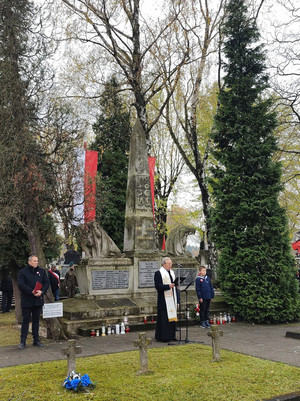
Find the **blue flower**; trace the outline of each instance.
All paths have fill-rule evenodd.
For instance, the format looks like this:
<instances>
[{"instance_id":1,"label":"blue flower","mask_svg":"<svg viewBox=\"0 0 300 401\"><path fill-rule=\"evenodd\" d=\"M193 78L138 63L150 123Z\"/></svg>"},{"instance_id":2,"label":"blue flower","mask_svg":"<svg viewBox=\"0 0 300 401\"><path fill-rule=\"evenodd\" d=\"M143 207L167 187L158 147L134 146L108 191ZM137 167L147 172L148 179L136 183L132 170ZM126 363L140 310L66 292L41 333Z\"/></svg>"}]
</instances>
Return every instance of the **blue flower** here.
<instances>
[{"instance_id":1,"label":"blue flower","mask_svg":"<svg viewBox=\"0 0 300 401\"><path fill-rule=\"evenodd\" d=\"M76 378L72 380L71 381L71 385L74 390L77 389L78 385L79 387L81 383L80 379Z\"/></svg>"},{"instance_id":2,"label":"blue flower","mask_svg":"<svg viewBox=\"0 0 300 401\"><path fill-rule=\"evenodd\" d=\"M90 385L92 383L88 375L89 374L86 374L82 376L81 381L82 386L86 387Z\"/></svg>"},{"instance_id":3,"label":"blue flower","mask_svg":"<svg viewBox=\"0 0 300 401\"><path fill-rule=\"evenodd\" d=\"M95 388L95 386L90 379L90 378L87 373L81 377L80 374L75 374L77 373L73 372L64 380L63 386L68 390L73 390L74 392L81 391L88 391L87 386L89 390Z\"/></svg>"}]
</instances>

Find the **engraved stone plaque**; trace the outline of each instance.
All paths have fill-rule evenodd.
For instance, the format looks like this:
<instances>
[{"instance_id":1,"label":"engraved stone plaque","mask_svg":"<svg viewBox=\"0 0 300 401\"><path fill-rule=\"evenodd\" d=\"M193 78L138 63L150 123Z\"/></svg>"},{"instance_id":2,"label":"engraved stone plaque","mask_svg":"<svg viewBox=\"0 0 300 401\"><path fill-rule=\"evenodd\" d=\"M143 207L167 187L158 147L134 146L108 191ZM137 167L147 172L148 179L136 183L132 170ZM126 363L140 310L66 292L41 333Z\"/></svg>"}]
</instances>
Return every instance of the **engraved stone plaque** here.
<instances>
[{"instance_id":1,"label":"engraved stone plaque","mask_svg":"<svg viewBox=\"0 0 300 401\"><path fill-rule=\"evenodd\" d=\"M121 270L118 271L114 270L93 270L92 273L92 289L95 290L119 288L128 288L129 282L129 271L125 271Z\"/></svg>"},{"instance_id":2,"label":"engraved stone plaque","mask_svg":"<svg viewBox=\"0 0 300 401\"><path fill-rule=\"evenodd\" d=\"M139 264L139 287L142 288L149 288L154 287L154 273L159 269L159 265L158 261L140 261Z\"/></svg>"},{"instance_id":3,"label":"engraved stone plaque","mask_svg":"<svg viewBox=\"0 0 300 401\"><path fill-rule=\"evenodd\" d=\"M148 210L151 205L151 200L150 183L149 176L144 176L140 175L136 177L136 209L141 210Z\"/></svg>"}]
</instances>

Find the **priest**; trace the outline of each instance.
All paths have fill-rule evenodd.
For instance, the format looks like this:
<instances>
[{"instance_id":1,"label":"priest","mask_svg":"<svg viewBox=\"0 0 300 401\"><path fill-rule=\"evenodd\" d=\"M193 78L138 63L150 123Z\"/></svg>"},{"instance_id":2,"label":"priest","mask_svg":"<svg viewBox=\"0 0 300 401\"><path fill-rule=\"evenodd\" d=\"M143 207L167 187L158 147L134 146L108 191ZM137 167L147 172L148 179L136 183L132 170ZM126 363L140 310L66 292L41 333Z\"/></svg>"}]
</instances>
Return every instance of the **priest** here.
<instances>
[{"instance_id":1,"label":"priest","mask_svg":"<svg viewBox=\"0 0 300 401\"><path fill-rule=\"evenodd\" d=\"M176 341L176 326L175 326L177 319L177 296L174 282L175 280L175 274L172 269L172 261L168 256L162 259L162 267L157 271L155 273L154 277L155 287L157 291L157 320L155 336L155 340L165 342Z\"/></svg>"}]
</instances>

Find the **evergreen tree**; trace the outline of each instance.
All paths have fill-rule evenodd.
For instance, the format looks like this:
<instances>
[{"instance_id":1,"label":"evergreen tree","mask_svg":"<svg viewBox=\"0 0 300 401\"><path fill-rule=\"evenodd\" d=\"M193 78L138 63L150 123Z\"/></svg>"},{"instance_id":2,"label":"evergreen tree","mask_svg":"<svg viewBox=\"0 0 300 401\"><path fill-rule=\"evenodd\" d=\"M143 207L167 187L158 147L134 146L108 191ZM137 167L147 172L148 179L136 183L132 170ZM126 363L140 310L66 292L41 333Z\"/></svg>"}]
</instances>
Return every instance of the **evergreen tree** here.
<instances>
[{"instance_id":1,"label":"evergreen tree","mask_svg":"<svg viewBox=\"0 0 300 401\"><path fill-rule=\"evenodd\" d=\"M126 198L126 193L128 169L128 156L131 130L130 125L130 115L120 97L119 92L120 88L117 80L113 77L106 85L101 97L101 104L102 112L99 116L97 122L93 125L93 129L97 137L90 148L98 151L98 162L96 219L121 250L123 247L124 229Z\"/></svg>"},{"instance_id":2,"label":"evergreen tree","mask_svg":"<svg viewBox=\"0 0 300 401\"><path fill-rule=\"evenodd\" d=\"M214 240L220 252L218 271L222 291L234 313L248 321L260 323L265 322L282 322L295 319L299 314L298 310L299 300L293 259L288 234L286 212L279 206L278 197L282 188L280 183L281 167L273 158L277 145L273 132L276 126L276 116L271 110L271 99L264 98L264 92L268 87L268 78L265 71L265 59L262 46L258 44L259 34L255 21L247 16L246 0L230 0L227 9L227 17L223 27L224 43L224 53L226 57L224 84L219 96L219 108L216 116L213 137L215 144L215 156L220 166L213 170L214 175L212 182L215 205L212 215L212 223Z\"/></svg>"},{"instance_id":3,"label":"evergreen tree","mask_svg":"<svg viewBox=\"0 0 300 401\"><path fill-rule=\"evenodd\" d=\"M40 220L51 200L51 188L54 182L51 172L51 166L47 166L45 158L38 140L39 134L37 127L38 101L37 93L45 83L46 79L45 71L42 67L45 56L43 49L44 43L38 39L38 35L34 33L35 9L29 0L0 0L0 134L0 181L1 185L0 202L2 212L0 218L0 236L6 237L11 229L11 224L21 225L25 230L30 244L31 252L38 255L43 266L45 262L41 235L39 227Z\"/></svg>"}]
</instances>

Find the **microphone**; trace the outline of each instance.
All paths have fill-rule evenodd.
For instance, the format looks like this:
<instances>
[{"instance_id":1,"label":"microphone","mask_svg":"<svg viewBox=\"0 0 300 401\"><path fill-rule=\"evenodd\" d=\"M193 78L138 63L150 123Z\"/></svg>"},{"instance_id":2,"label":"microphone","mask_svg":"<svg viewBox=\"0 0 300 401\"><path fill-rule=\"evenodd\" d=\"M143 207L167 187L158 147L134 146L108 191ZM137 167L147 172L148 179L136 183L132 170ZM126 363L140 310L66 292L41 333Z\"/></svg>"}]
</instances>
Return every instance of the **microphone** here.
<instances>
[{"instance_id":1,"label":"microphone","mask_svg":"<svg viewBox=\"0 0 300 401\"><path fill-rule=\"evenodd\" d=\"M180 264L176 262L176 265L181 268L182 268L184 267Z\"/></svg>"}]
</instances>

